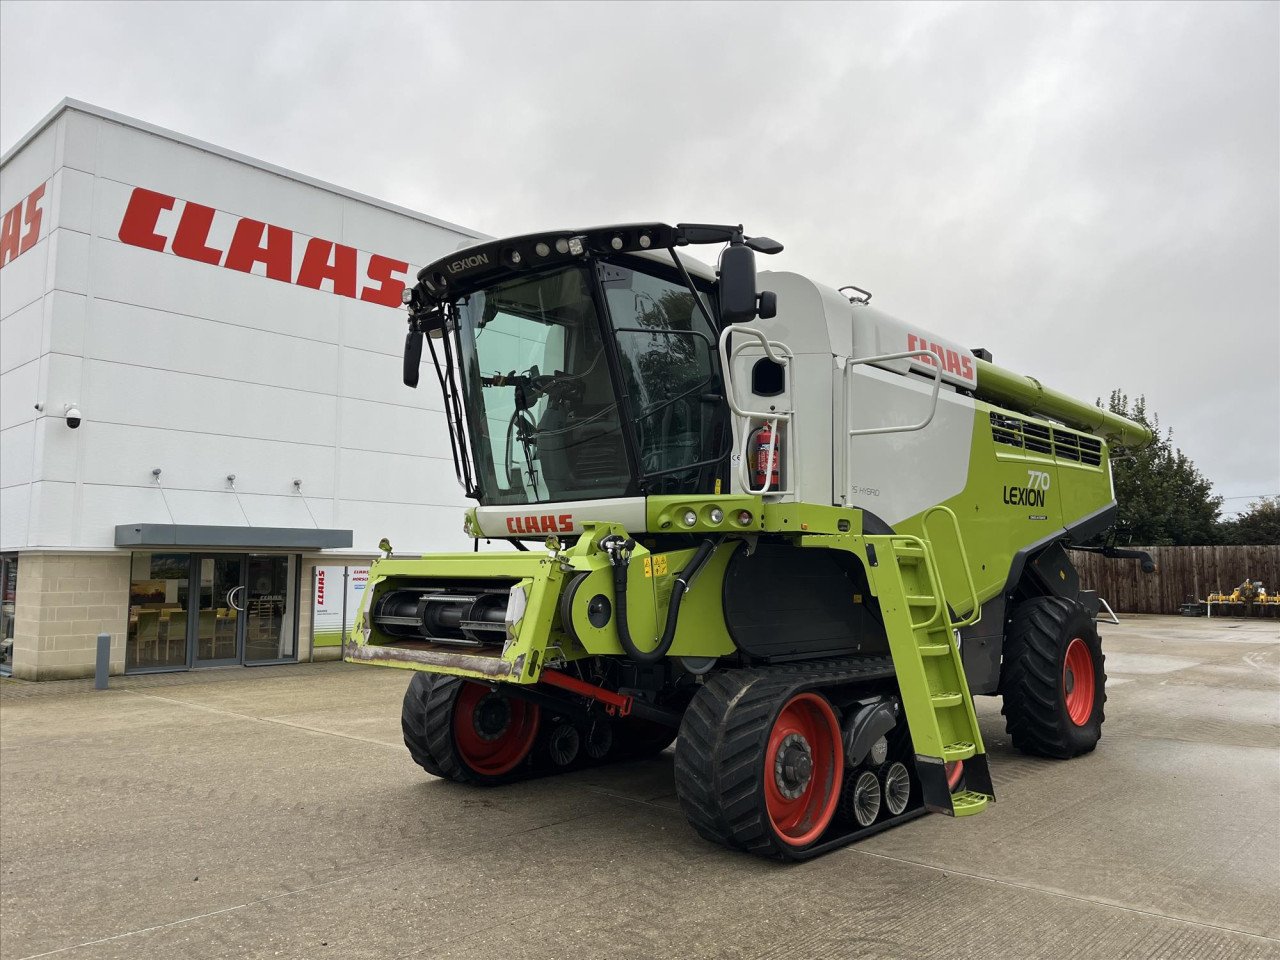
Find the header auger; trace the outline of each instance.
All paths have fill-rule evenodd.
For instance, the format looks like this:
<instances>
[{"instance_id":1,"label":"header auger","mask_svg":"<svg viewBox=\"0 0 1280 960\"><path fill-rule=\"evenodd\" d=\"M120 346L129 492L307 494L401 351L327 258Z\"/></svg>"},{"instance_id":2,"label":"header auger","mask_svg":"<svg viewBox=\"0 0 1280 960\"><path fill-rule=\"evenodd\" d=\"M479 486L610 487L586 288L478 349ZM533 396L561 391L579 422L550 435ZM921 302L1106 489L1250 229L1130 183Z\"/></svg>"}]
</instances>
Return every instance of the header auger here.
<instances>
[{"instance_id":1,"label":"header auger","mask_svg":"<svg viewBox=\"0 0 1280 960\"><path fill-rule=\"evenodd\" d=\"M676 791L692 826L708 840L773 858L802 859L930 811L959 816L980 813L995 796L971 696L1000 694L1013 743L1028 752L1065 759L1093 749L1101 733L1106 676L1094 618L1099 600L1081 589L1067 549L1109 528L1114 516L1108 442L1139 445L1150 438L1145 428L995 366L986 351L966 349L871 308L861 290L851 297L792 273L756 273L755 256L782 250L733 226L645 223L528 235L478 244L423 268L409 293L405 383L416 386L425 342L439 381L457 477L475 503L464 523L473 539L507 541L518 550L384 558L374 563L348 660L414 670L401 718L410 755L434 776L489 786L675 748ZM680 259L678 247L724 243L717 272Z\"/></svg>"}]
</instances>

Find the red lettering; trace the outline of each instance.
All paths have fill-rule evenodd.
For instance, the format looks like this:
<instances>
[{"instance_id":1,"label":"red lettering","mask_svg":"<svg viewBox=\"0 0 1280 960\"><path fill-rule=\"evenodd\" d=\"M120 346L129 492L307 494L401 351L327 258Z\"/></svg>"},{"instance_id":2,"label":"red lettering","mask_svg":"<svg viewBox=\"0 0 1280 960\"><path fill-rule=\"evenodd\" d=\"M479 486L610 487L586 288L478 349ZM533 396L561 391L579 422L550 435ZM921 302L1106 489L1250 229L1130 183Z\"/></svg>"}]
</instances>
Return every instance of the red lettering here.
<instances>
[{"instance_id":1,"label":"red lettering","mask_svg":"<svg viewBox=\"0 0 1280 960\"><path fill-rule=\"evenodd\" d=\"M173 239L172 250L177 256L214 265L220 264L222 251L208 246L207 241L215 214L214 208L188 201L184 207Z\"/></svg>"},{"instance_id":2,"label":"red lettering","mask_svg":"<svg viewBox=\"0 0 1280 960\"><path fill-rule=\"evenodd\" d=\"M509 532L514 533L518 532L516 528L516 518L512 517L506 517L506 525Z\"/></svg>"},{"instance_id":3,"label":"red lettering","mask_svg":"<svg viewBox=\"0 0 1280 960\"><path fill-rule=\"evenodd\" d=\"M557 531L557 522L555 516L549 515L541 517L541 528L540 532L550 533Z\"/></svg>"},{"instance_id":4,"label":"red lettering","mask_svg":"<svg viewBox=\"0 0 1280 960\"><path fill-rule=\"evenodd\" d=\"M360 300L393 307L400 305L405 284L404 280L395 276L396 273L407 273L409 265L405 262L374 254L370 260L367 272L370 281L378 283L378 287L367 286L361 291Z\"/></svg>"},{"instance_id":5,"label":"red lettering","mask_svg":"<svg viewBox=\"0 0 1280 960\"><path fill-rule=\"evenodd\" d=\"M559 516L559 532L566 533L572 532L573 528L573 518L571 514L564 514Z\"/></svg>"},{"instance_id":6,"label":"red lettering","mask_svg":"<svg viewBox=\"0 0 1280 960\"><path fill-rule=\"evenodd\" d=\"M960 361L959 356L954 350L946 350L946 368L948 372L955 373L960 373Z\"/></svg>"},{"instance_id":7,"label":"red lettering","mask_svg":"<svg viewBox=\"0 0 1280 960\"><path fill-rule=\"evenodd\" d=\"M3 224L0 228L0 266L3 266L19 255L19 243L22 202L3 215Z\"/></svg>"},{"instance_id":8,"label":"red lettering","mask_svg":"<svg viewBox=\"0 0 1280 960\"><path fill-rule=\"evenodd\" d=\"M973 357L966 355L961 358L961 375L967 380L974 380L974 372Z\"/></svg>"},{"instance_id":9,"label":"red lettering","mask_svg":"<svg viewBox=\"0 0 1280 960\"><path fill-rule=\"evenodd\" d=\"M22 239L18 254L24 253L38 242L42 218L42 211L38 203L45 193L45 185L41 183L26 199L25 222L28 229Z\"/></svg>"},{"instance_id":10,"label":"red lettering","mask_svg":"<svg viewBox=\"0 0 1280 960\"><path fill-rule=\"evenodd\" d=\"M297 278L298 285L318 290L325 279L333 282L333 293L352 298L356 297L356 252L354 248L313 237L307 244ZM396 303L401 302L397 293Z\"/></svg>"},{"instance_id":11,"label":"red lettering","mask_svg":"<svg viewBox=\"0 0 1280 960\"><path fill-rule=\"evenodd\" d=\"M245 218L237 224L224 264L227 268L250 273L255 263L265 264L267 278L291 283L292 261L292 232L284 228ZM265 246L263 242L264 229L266 233Z\"/></svg>"},{"instance_id":12,"label":"red lettering","mask_svg":"<svg viewBox=\"0 0 1280 960\"><path fill-rule=\"evenodd\" d=\"M118 238L124 243L160 252L165 249L167 239L155 233L156 223L161 212L173 208L176 198L138 187L133 191L118 232Z\"/></svg>"}]
</instances>

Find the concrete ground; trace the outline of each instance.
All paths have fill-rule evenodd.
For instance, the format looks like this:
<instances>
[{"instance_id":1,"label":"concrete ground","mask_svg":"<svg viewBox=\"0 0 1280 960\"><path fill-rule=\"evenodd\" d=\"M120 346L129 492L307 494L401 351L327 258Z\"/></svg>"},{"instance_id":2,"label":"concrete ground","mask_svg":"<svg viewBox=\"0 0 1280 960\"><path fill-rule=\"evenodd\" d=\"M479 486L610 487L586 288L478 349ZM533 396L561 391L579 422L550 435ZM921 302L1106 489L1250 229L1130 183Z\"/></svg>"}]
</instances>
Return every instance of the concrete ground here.
<instances>
[{"instance_id":1,"label":"concrete ground","mask_svg":"<svg viewBox=\"0 0 1280 960\"><path fill-rule=\"evenodd\" d=\"M1275 622L1136 617L1104 629L1110 697L1103 741L1095 754L1067 763L1027 759L1010 750L995 700L978 701L1000 803L965 821L931 815L804 865L780 866L710 847L688 828L673 796L671 752L656 759L488 791L432 780L410 762L399 739L399 703L407 677L399 671L331 664L118 679L98 694L85 683L0 684L0 954L5 958L309 958L548 957L1255 958L1280 956L1280 629Z\"/></svg>"}]
</instances>

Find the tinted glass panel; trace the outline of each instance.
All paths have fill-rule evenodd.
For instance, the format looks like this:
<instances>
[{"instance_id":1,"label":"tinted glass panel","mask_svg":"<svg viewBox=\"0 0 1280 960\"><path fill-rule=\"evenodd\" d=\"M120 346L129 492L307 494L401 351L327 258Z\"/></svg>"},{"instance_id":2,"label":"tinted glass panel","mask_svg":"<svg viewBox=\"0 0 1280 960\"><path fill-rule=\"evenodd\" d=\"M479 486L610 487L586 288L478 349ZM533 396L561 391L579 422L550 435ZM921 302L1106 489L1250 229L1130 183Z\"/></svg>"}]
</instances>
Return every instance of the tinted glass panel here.
<instances>
[{"instance_id":1,"label":"tinted glass panel","mask_svg":"<svg viewBox=\"0 0 1280 960\"><path fill-rule=\"evenodd\" d=\"M484 503L516 504L624 495L630 485L618 409L601 338L599 321L583 270L574 268L538 277L521 277L466 297L458 306L466 368L466 410Z\"/></svg>"},{"instance_id":2,"label":"tinted glass panel","mask_svg":"<svg viewBox=\"0 0 1280 960\"><path fill-rule=\"evenodd\" d=\"M190 554L133 553L132 558L129 609L126 644L126 669L184 667L187 661L187 610L189 587Z\"/></svg>"},{"instance_id":3,"label":"tinted glass panel","mask_svg":"<svg viewBox=\"0 0 1280 960\"><path fill-rule=\"evenodd\" d=\"M296 565L290 556L249 556L244 606L246 621L244 659L246 663L292 658L295 654L296 631L295 627Z\"/></svg>"},{"instance_id":4,"label":"tinted glass panel","mask_svg":"<svg viewBox=\"0 0 1280 960\"><path fill-rule=\"evenodd\" d=\"M631 401L642 473L659 479L657 489L667 492L699 492L701 471L683 469L715 457L725 423L714 352L715 333L685 286L651 275L610 265L603 285L619 349L624 388Z\"/></svg>"}]
</instances>

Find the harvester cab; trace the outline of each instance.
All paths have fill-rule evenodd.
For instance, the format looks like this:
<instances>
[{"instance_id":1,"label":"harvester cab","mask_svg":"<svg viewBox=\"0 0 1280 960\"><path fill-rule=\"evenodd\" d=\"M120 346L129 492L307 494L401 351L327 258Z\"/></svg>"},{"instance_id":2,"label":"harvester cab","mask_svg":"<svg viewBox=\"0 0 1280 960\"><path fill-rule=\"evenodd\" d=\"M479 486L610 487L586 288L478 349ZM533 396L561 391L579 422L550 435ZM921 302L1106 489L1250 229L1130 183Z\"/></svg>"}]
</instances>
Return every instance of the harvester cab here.
<instances>
[{"instance_id":1,"label":"harvester cab","mask_svg":"<svg viewBox=\"0 0 1280 960\"><path fill-rule=\"evenodd\" d=\"M384 558L374 563L348 660L413 670L402 717L406 746L430 774L484 786L662 751L676 739L675 788L692 826L708 840L771 857L801 859L931 810L959 816L980 812L995 797L971 696L999 693L1014 744L1029 752L1067 758L1094 748L1103 718L1105 676L1093 595L1081 588L1067 549L1107 529L1115 513L1107 442L1138 445L1150 438L1145 428L993 365L987 352L967 349L871 308L864 290L848 295L789 272L757 272L755 258L783 248L734 226L647 223L529 235L477 244L424 267L405 298L410 318L403 379L417 386L425 346L436 374L455 474L470 499L464 530L475 539L507 541L515 550ZM723 244L716 272L679 256L689 244Z\"/></svg>"}]
</instances>

